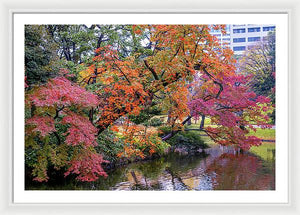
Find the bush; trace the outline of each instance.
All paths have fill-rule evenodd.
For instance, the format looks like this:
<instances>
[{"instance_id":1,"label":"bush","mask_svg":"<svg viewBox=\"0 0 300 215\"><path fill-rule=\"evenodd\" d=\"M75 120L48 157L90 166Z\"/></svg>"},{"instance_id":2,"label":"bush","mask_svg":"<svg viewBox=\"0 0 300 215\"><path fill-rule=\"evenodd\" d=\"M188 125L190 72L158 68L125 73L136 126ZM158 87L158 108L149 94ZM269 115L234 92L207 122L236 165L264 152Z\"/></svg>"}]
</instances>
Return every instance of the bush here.
<instances>
[{"instance_id":1,"label":"bush","mask_svg":"<svg viewBox=\"0 0 300 215\"><path fill-rule=\"evenodd\" d=\"M146 157L150 157L154 155L155 154L160 156L164 154L165 154L165 152L170 146L170 144L166 142L161 140L161 138L156 134L154 134L149 137L149 142L151 142L151 144L145 144L145 142L137 142L137 144L136 149L142 151L144 156Z\"/></svg>"},{"instance_id":2,"label":"bush","mask_svg":"<svg viewBox=\"0 0 300 215\"><path fill-rule=\"evenodd\" d=\"M152 143L156 145L156 153L160 155L163 155L168 148L170 147L169 143L166 142L161 140L157 135L154 135L150 137Z\"/></svg>"},{"instance_id":3,"label":"bush","mask_svg":"<svg viewBox=\"0 0 300 215\"><path fill-rule=\"evenodd\" d=\"M129 117L130 121L136 124L140 124L148 122L152 117L156 115L160 115L161 114L161 110L160 109L157 105L153 105L155 106L149 107L141 111L139 115L129 115Z\"/></svg>"},{"instance_id":4,"label":"bush","mask_svg":"<svg viewBox=\"0 0 300 215\"><path fill-rule=\"evenodd\" d=\"M120 159L116 155L122 151L124 147L124 143L121 138L118 138L118 134L116 132L112 131L109 129L107 129L99 135L97 139L98 145L96 148L97 152L103 154L105 160L107 160L111 162L115 162L119 160Z\"/></svg>"},{"instance_id":5,"label":"bush","mask_svg":"<svg viewBox=\"0 0 300 215\"><path fill-rule=\"evenodd\" d=\"M200 149L208 148L208 145L203 142L205 141L202 140L199 132L192 132L190 131L186 132L182 131L180 132L179 132L167 141L171 146L177 146L175 147L184 146L191 150L196 150L200 148L202 148Z\"/></svg>"},{"instance_id":6,"label":"bush","mask_svg":"<svg viewBox=\"0 0 300 215\"><path fill-rule=\"evenodd\" d=\"M160 126L164 123L163 122L161 119L157 118L153 118L151 119L144 124L146 125L155 127Z\"/></svg>"},{"instance_id":7,"label":"bush","mask_svg":"<svg viewBox=\"0 0 300 215\"><path fill-rule=\"evenodd\" d=\"M171 127L167 126L162 126L158 128L159 136L161 137L171 132L172 128L171 130Z\"/></svg>"}]
</instances>

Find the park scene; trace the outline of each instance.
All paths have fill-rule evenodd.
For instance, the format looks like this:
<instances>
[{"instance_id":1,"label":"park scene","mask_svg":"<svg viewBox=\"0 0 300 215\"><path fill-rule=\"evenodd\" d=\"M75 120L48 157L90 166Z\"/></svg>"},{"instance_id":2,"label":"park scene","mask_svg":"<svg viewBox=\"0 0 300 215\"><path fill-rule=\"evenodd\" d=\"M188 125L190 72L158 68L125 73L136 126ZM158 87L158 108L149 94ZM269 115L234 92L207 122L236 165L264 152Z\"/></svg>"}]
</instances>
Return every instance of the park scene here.
<instances>
[{"instance_id":1,"label":"park scene","mask_svg":"<svg viewBox=\"0 0 300 215\"><path fill-rule=\"evenodd\" d=\"M91 190L132 191L143 190L152 191L251 190L275 190L275 152L276 108L275 104L276 44L276 30L274 25L258 25L252 24L236 25L230 24L218 25L214 24L206 25L88 25L25 25L25 54L24 76L25 106L25 149L24 154L25 176L25 190Z\"/></svg>"}]
</instances>

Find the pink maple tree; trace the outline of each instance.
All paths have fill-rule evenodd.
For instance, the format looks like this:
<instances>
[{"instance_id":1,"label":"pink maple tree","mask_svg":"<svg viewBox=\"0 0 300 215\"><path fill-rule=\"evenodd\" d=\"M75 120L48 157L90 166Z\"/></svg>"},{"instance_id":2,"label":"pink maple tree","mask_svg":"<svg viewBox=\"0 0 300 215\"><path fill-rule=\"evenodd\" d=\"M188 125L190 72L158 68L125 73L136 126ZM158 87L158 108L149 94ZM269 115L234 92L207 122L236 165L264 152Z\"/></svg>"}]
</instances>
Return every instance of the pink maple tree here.
<instances>
[{"instance_id":1,"label":"pink maple tree","mask_svg":"<svg viewBox=\"0 0 300 215\"><path fill-rule=\"evenodd\" d=\"M99 102L97 96L72 82L63 76L50 79L48 83L33 90L29 93L26 105L32 109L31 117L26 119L26 136L27 140L25 142L35 149L39 149L39 153L37 159L41 161L33 165L33 170L34 180L41 182L50 179L47 175L47 169L49 165L53 165L57 170L63 167L68 169L65 176L71 173L78 174L77 180L88 181L95 180L100 176L107 176L100 164L106 162L101 155L96 152L94 148L97 144L96 139L97 129L83 112L97 106ZM57 142L51 143L49 141L49 136L55 137ZM69 159L68 152L71 150L77 152L72 154ZM35 136L39 136L40 141L33 141ZM65 145L65 147L57 147L57 145Z\"/></svg>"},{"instance_id":2,"label":"pink maple tree","mask_svg":"<svg viewBox=\"0 0 300 215\"><path fill-rule=\"evenodd\" d=\"M225 77L221 80L217 80L219 84L213 89L202 91L202 93L196 93L190 100L188 104L192 116L198 119L201 116L205 116L211 118L211 123L217 125L217 127L208 126L204 129L202 128L213 140L222 145L234 145L247 150L252 146L261 144L261 139L254 136L247 136L250 130L256 130L256 127L266 128L270 127L269 122L269 117L265 112L273 108L269 105L270 99L263 96L258 96L253 92L249 88L246 84L250 77L248 77L241 75L234 74L229 77ZM209 81L208 76L203 76L202 81ZM221 85L222 89L218 95L218 93Z\"/></svg>"}]
</instances>

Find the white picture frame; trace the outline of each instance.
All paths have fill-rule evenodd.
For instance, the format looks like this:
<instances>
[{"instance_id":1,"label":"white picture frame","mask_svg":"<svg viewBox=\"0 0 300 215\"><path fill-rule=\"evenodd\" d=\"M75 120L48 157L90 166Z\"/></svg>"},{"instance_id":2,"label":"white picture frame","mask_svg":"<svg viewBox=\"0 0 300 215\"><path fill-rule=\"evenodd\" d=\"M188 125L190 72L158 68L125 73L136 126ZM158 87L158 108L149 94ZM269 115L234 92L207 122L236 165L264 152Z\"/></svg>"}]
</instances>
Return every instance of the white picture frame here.
<instances>
[{"instance_id":1,"label":"white picture frame","mask_svg":"<svg viewBox=\"0 0 300 215\"><path fill-rule=\"evenodd\" d=\"M263 13L247 14L236 14L212 13L208 14L194 13L121 13L90 13L86 14L78 13L73 14L67 13L44 13L32 14L20 12L14 12L13 17L13 73L14 81L13 96L14 100L13 113L14 118L13 127L13 202L18 204L21 203L77 203L81 204L86 203L157 203L183 204L226 203L253 203L284 204L288 203L288 146L286 143L288 138L287 131L287 94L287 80L288 76L287 57L288 14L280 13L267 14ZM78 24L82 23L91 24L97 19L97 24L146 24L150 23L159 24L209 24L222 23L229 24L233 23L238 24L250 23L261 24L274 24L276 27L276 58L279 59L276 63L276 131L281 131L276 133L276 175L275 177L276 189L268 191L241 190L227 191L213 191L189 192L179 191L175 192L159 191L150 192L144 191L135 192L133 191L124 192L110 191L83 191L79 192L69 191L35 191L25 190L24 183L24 162L23 158L24 152L24 109L19 108L24 106L24 90L22 85L24 73L24 64L20 59L24 59L24 26L28 24Z\"/></svg>"},{"instance_id":2,"label":"white picture frame","mask_svg":"<svg viewBox=\"0 0 300 215\"><path fill-rule=\"evenodd\" d=\"M2 198L1 208L5 213L14 214L23 212L26 213L39 213L40 209L50 210L63 213L81 213L85 211L92 213L102 210L104 212L115 213L138 213L145 209L147 214L149 212L165 213L169 208L167 207L173 207L172 212L179 213L196 213L200 211L208 213L213 212L223 212L230 213L230 210L237 210L241 213L246 212L256 213L262 210L265 212L275 213L287 213L294 214L299 212L297 208L298 202L296 202L296 191L297 186L293 183L296 178L291 171L289 177L290 185L293 189L290 194L290 198L287 204L229 204L176 204L158 205L160 204L150 205L139 204L131 205L122 205L122 209L118 211L114 211L115 203L113 207L111 204L92 205L86 204L76 205L56 204L50 205L46 203L40 204L26 204L14 204L12 201L12 185L11 181L12 175L11 163L10 167L4 166L8 173L9 177L2 175L4 179L2 185L7 192ZM12 17L14 13L21 12L34 13L38 12L47 13L51 12L58 13L67 12L71 13L82 12L90 13L95 12L128 12L160 12L191 13L204 13L221 12L226 13L235 12L232 10L221 9L209 10L192 9L182 10L175 8L163 8L159 10L135 9L137 10L112 9L110 10L84 10L80 9L68 10L59 9L47 10L27 10L23 9L19 10L8 6L5 14L9 16L2 20L11 19L9 23L12 23ZM12 75L11 72L3 75L11 81L3 84L10 93L4 97L4 101L9 101L10 108L4 108L2 112L6 111L8 115L4 117L9 122L8 131L11 131L3 135L6 139L3 141L6 143L11 143L13 134L11 129L12 125L11 113L12 109L11 103L13 95L12 94ZM254 13L264 12L273 13L287 13L291 19L292 15L291 11L300 6L295 5L289 9L257 10L248 10L245 8L239 12L245 13L249 12ZM3 154L3 160L9 157L2 165L13 160L11 156L13 148L8 144L3 147L10 153ZM289 130L290 144L291 148L295 149L295 137L290 135L295 134L291 129ZM12 42L11 27L8 31L10 35L5 37L11 41L6 47L10 52L10 58L12 55L12 47L7 46ZM290 162L297 163L296 161L295 151L290 149ZM295 107L290 98L289 99L289 104L290 116ZM290 47L289 53L296 53L296 47ZM295 58L290 55L289 61L296 64ZM288 66L293 69L300 65L292 64ZM295 83L296 80L289 79L290 83ZM297 21L293 17L289 23ZM12 64L6 70L11 71ZM233 1L228 3L233 5L236 1ZM296 165L292 166L293 168L296 172ZM177 3L177 6L180 7L181 3ZM293 76L292 71L288 75ZM288 32L293 35L293 31ZM9 63L12 59L7 59ZM291 127L291 118L289 124ZM146 2L143 6L147 6ZM92 206L89 208L85 207L87 206ZM8 65L7 62L3 65ZM8 27L6 22L6 27Z\"/></svg>"}]
</instances>

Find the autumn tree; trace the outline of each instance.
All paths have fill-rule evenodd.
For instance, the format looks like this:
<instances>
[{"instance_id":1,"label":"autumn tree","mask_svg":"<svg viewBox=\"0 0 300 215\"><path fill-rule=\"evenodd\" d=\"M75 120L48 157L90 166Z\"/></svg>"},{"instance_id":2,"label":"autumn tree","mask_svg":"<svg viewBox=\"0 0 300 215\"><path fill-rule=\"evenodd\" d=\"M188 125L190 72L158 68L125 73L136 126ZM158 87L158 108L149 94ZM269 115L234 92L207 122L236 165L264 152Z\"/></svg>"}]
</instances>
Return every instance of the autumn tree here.
<instances>
[{"instance_id":1,"label":"autumn tree","mask_svg":"<svg viewBox=\"0 0 300 215\"><path fill-rule=\"evenodd\" d=\"M85 114L85 110L98 105L98 97L68 80L65 76L53 78L48 83L28 92L26 99L26 108L31 110L30 115L26 120L26 127L25 144L26 152L25 157L27 165L33 168L32 174L36 181L48 181L47 169L51 164L56 169L67 168L65 176L71 173L78 174L77 179L86 181L95 180L100 176L107 176L100 164L106 162L94 149L97 144L95 135L97 130ZM29 156L30 152L34 156Z\"/></svg>"},{"instance_id":2,"label":"autumn tree","mask_svg":"<svg viewBox=\"0 0 300 215\"><path fill-rule=\"evenodd\" d=\"M202 93L195 94L190 100L188 104L191 110L191 115L196 118L200 116L205 116L210 118L212 124L217 125L217 127L209 126L206 127L202 126L199 130L203 131L216 142L224 146L231 145L235 146L239 148L248 150L252 145L261 145L261 140L254 136L248 136L250 130L256 131L256 127L251 124L254 123L262 128L269 128L268 120L269 118L265 113L272 108L269 104L270 100L266 97L262 96L257 96L254 92L250 91L247 85L249 78L242 75L233 75L223 79L222 81L218 80L217 81L222 88L216 89L214 91L219 93L212 94L207 91L203 90L207 82L207 76L202 77L203 84L199 87Z\"/></svg>"},{"instance_id":3,"label":"autumn tree","mask_svg":"<svg viewBox=\"0 0 300 215\"><path fill-rule=\"evenodd\" d=\"M71 173L77 174L79 180L88 181L96 180L100 176L106 175L100 164L106 162L102 156L102 152L97 150L97 140L105 131L110 130L117 133L116 138L123 141L123 150L117 155L121 157L151 155L164 147L164 141L176 134L190 118L202 115L208 115L212 117L213 121L221 126L217 128L209 128L205 131L217 142L224 145L233 144L246 149L253 145L259 145L259 140L253 137L245 137L248 132L249 120L253 120L259 124L265 125L266 117L258 111L262 109L267 101L264 97L256 97L255 93L251 93L245 85L246 78L236 74L231 50L222 48L215 37L210 34L211 28L224 30L224 25L151 25L99 26L84 27L92 30L97 27L100 31L99 40L103 32L102 42L92 55L88 53L85 61L76 60L81 71L69 73L63 69L61 75L51 80L46 84L33 88L26 93L27 108L30 112L26 120L26 148L33 150L36 155L34 161L28 161L33 168L33 174L38 182L47 180L47 168L50 164L57 168L66 168L65 176ZM171 133L162 138L158 137L157 131L149 129L145 126L137 125L129 120L134 116L138 118L155 105L169 112L170 118ZM127 121L126 125L119 131L115 123L122 118ZM62 47L63 53L68 59L64 45L68 45L67 49L73 49L66 42ZM74 61L75 52L70 52ZM110 28L114 31L103 31ZM63 38L69 35L62 34ZM79 59L85 54L80 54Z\"/></svg>"}]
</instances>

